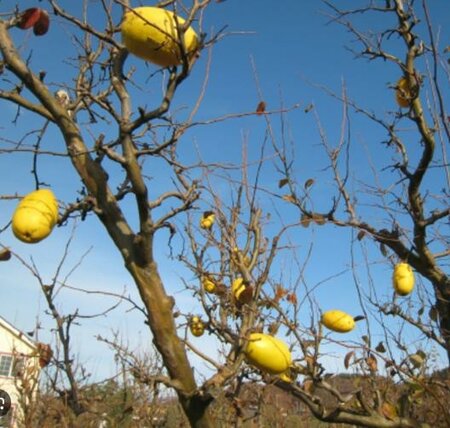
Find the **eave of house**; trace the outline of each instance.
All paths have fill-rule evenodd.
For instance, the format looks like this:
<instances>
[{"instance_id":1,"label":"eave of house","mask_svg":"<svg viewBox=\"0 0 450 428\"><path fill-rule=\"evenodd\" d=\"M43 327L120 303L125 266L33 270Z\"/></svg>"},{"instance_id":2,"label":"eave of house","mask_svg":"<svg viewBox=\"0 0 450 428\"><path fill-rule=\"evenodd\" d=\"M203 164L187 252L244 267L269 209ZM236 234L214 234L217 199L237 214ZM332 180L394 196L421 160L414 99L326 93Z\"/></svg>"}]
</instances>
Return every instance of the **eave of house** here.
<instances>
[{"instance_id":1,"label":"eave of house","mask_svg":"<svg viewBox=\"0 0 450 428\"><path fill-rule=\"evenodd\" d=\"M37 350L37 344L24 333L13 326L7 321L2 317L0 315L0 326L2 327L9 332L16 338L29 347L33 351Z\"/></svg>"}]
</instances>

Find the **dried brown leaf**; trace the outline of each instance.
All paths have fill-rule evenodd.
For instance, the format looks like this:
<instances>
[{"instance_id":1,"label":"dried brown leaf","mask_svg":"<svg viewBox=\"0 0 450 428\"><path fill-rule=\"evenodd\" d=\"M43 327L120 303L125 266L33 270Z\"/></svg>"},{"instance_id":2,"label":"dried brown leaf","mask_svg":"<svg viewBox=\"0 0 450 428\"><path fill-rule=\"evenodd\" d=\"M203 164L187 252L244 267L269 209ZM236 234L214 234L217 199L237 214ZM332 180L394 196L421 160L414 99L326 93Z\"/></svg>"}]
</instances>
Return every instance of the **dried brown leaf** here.
<instances>
[{"instance_id":1,"label":"dried brown leaf","mask_svg":"<svg viewBox=\"0 0 450 428\"><path fill-rule=\"evenodd\" d=\"M378 352L382 353L386 352L386 349L382 341L376 346L375 350Z\"/></svg>"},{"instance_id":2,"label":"dried brown leaf","mask_svg":"<svg viewBox=\"0 0 450 428\"><path fill-rule=\"evenodd\" d=\"M287 295L288 291L280 284L279 284L276 286L274 300L277 302Z\"/></svg>"},{"instance_id":3,"label":"dried brown leaf","mask_svg":"<svg viewBox=\"0 0 450 428\"><path fill-rule=\"evenodd\" d=\"M424 361L427 357L427 355L424 351L420 350L419 350L415 353L418 355L423 358Z\"/></svg>"},{"instance_id":4,"label":"dried brown leaf","mask_svg":"<svg viewBox=\"0 0 450 428\"><path fill-rule=\"evenodd\" d=\"M421 355L416 354L412 354L414 355L409 356L409 359L412 364L415 368L419 368L423 365L424 361L424 360Z\"/></svg>"},{"instance_id":5,"label":"dried brown leaf","mask_svg":"<svg viewBox=\"0 0 450 428\"><path fill-rule=\"evenodd\" d=\"M425 307L423 306L421 306L418 311L418 317L420 318L423 314L425 310Z\"/></svg>"},{"instance_id":6,"label":"dried brown leaf","mask_svg":"<svg viewBox=\"0 0 450 428\"><path fill-rule=\"evenodd\" d=\"M396 407L392 404L388 402L384 402L381 407L381 412L384 417L390 420L395 420L398 416L398 415Z\"/></svg>"},{"instance_id":7,"label":"dried brown leaf","mask_svg":"<svg viewBox=\"0 0 450 428\"><path fill-rule=\"evenodd\" d=\"M310 216L303 214L302 214L301 218L300 223L303 227L308 228L311 222L312 221Z\"/></svg>"},{"instance_id":8,"label":"dried brown leaf","mask_svg":"<svg viewBox=\"0 0 450 428\"><path fill-rule=\"evenodd\" d=\"M309 380L305 380L303 384L303 390L307 393L309 394L313 392L314 390L314 385L313 381Z\"/></svg>"},{"instance_id":9,"label":"dried brown leaf","mask_svg":"<svg viewBox=\"0 0 450 428\"><path fill-rule=\"evenodd\" d=\"M350 365L350 361L354 355L355 354L354 351L349 351L345 356L344 361L344 365L346 369L348 369Z\"/></svg>"},{"instance_id":10,"label":"dried brown leaf","mask_svg":"<svg viewBox=\"0 0 450 428\"><path fill-rule=\"evenodd\" d=\"M18 28L23 29L28 29L33 27L38 21L41 14L41 9L37 8L30 8L28 9L27 9L21 14L20 19L17 25Z\"/></svg>"},{"instance_id":11,"label":"dried brown leaf","mask_svg":"<svg viewBox=\"0 0 450 428\"><path fill-rule=\"evenodd\" d=\"M282 188L283 187L287 184L289 183L289 179L287 178L282 178L284 179L280 179L278 183L278 188Z\"/></svg>"},{"instance_id":12,"label":"dried brown leaf","mask_svg":"<svg viewBox=\"0 0 450 428\"><path fill-rule=\"evenodd\" d=\"M286 297L286 300L290 303L294 305L296 305L298 302L296 294L292 292L293 293L289 293Z\"/></svg>"},{"instance_id":13,"label":"dried brown leaf","mask_svg":"<svg viewBox=\"0 0 450 428\"><path fill-rule=\"evenodd\" d=\"M294 195L290 194L288 195L284 195L283 194L282 199L288 202L293 203L295 204L297 201L297 199Z\"/></svg>"},{"instance_id":14,"label":"dried brown leaf","mask_svg":"<svg viewBox=\"0 0 450 428\"><path fill-rule=\"evenodd\" d=\"M249 285L245 287L245 288L240 294L238 300L240 304L247 304L251 302L253 297L253 287L250 285Z\"/></svg>"},{"instance_id":15,"label":"dried brown leaf","mask_svg":"<svg viewBox=\"0 0 450 428\"><path fill-rule=\"evenodd\" d=\"M266 103L264 101L260 101L257 106L256 111L256 112L258 115L262 115L265 112L266 108Z\"/></svg>"},{"instance_id":16,"label":"dried brown leaf","mask_svg":"<svg viewBox=\"0 0 450 428\"><path fill-rule=\"evenodd\" d=\"M391 367L395 365L395 362L392 360L388 360L385 362L385 366L386 368Z\"/></svg>"},{"instance_id":17,"label":"dried brown leaf","mask_svg":"<svg viewBox=\"0 0 450 428\"><path fill-rule=\"evenodd\" d=\"M373 355L369 355L366 359L366 363L370 371L374 373L375 372L376 372L378 368L378 364L377 360Z\"/></svg>"},{"instance_id":18,"label":"dried brown leaf","mask_svg":"<svg viewBox=\"0 0 450 428\"><path fill-rule=\"evenodd\" d=\"M306 355L305 357L305 361L307 365L307 368L311 371L313 371L314 366L316 361L315 362L315 358L309 355Z\"/></svg>"},{"instance_id":19,"label":"dried brown leaf","mask_svg":"<svg viewBox=\"0 0 450 428\"><path fill-rule=\"evenodd\" d=\"M215 294L219 296L224 296L226 295L228 291L228 287L224 284L222 283L218 283L220 284L216 284Z\"/></svg>"},{"instance_id":20,"label":"dried brown leaf","mask_svg":"<svg viewBox=\"0 0 450 428\"><path fill-rule=\"evenodd\" d=\"M314 184L315 180L311 178L307 180L306 181L304 185L305 190L312 186Z\"/></svg>"},{"instance_id":21,"label":"dried brown leaf","mask_svg":"<svg viewBox=\"0 0 450 428\"><path fill-rule=\"evenodd\" d=\"M280 323L278 322L272 322L268 327L268 333L272 335L276 335L280 326Z\"/></svg>"},{"instance_id":22,"label":"dried brown leaf","mask_svg":"<svg viewBox=\"0 0 450 428\"><path fill-rule=\"evenodd\" d=\"M33 31L36 36L40 36L45 35L48 31L50 23L49 15L48 14L45 10L41 10L40 16L33 28Z\"/></svg>"},{"instance_id":23,"label":"dried brown leaf","mask_svg":"<svg viewBox=\"0 0 450 428\"><path fill-rule=\"evenodd\" d=\"M324 225L326 222L326 217L320 214L314 213L312 216L312 220L318 225Z\"/></svg>"},{"instance_id":24,"label":"dried brown leaf","mask_svg":"<svg viewBox=\"0 0 450 428\"><path fill-rule=\"evenodd\" d=\"M436 307L437 306L432 306L429 311L429 317L432 321L437 322L439 317L438 311Z\"/></svg>"},{"instance_id":25,"label":"dried brown leaf","mask_svg":"<svg viewBox=\"0 0 450 428\"><path fill-rule=\"evenodd\" d=\"M10 260L11 256L11 253L9 249L5 248L5 249L0 250L0 261L5 261Z\"/></svg>"}]
</instances>

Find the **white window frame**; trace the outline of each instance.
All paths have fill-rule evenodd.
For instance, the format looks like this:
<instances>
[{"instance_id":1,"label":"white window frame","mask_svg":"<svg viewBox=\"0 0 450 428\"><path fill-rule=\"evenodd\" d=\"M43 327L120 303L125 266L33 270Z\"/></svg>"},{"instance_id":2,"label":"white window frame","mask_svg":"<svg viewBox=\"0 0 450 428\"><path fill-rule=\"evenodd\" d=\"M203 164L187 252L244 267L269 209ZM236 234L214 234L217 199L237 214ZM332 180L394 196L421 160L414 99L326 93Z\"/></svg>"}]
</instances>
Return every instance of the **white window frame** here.
<instances>
[{"instance_id":1,"label":"white window frame","mask_svg":"<svg viewBox=\"0 0 450 428\"><path fill-rule=\"evenodd\" d=\"M21 356L15 356L11 354L0 353L0 366L3 370L0 373L0 377L8 377L13 378L18 376L17 369L23 370L25 366L25 357ZM4 359L10 359L9 366L7 369L7 374L6 371L6 365L3 364Z\"/></svg>"}]
</instances>

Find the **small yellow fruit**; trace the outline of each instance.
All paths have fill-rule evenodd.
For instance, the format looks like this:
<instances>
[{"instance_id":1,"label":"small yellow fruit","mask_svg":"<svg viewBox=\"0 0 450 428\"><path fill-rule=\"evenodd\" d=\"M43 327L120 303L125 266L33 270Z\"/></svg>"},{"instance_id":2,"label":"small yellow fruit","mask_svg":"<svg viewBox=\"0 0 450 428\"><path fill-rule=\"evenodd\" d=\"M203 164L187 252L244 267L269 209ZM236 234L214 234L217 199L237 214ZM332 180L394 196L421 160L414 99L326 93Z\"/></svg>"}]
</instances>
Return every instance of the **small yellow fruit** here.
<instances>
[{"instance_id":1,"label":"small yellow fruit","mask_svg":"<svg viewBox=\"0 0 450 428\"><path fill-rule=\"evenodd\" d=\"M252 333L249 338L245 351L245 354L248 362L263 371L272 374L281 374L287 371L291 364L292 360L291 354L286 343L272 336L261 333Z\"/></svg>"},{"instance_id":2,"label":"small yellow fruit","mask_svg":"<svg viewBox=\"0 0 450 428\"><path fill-rule=\"evenodd\" d=\"M205 291L209 293L213 293L214 292L216 288L216 284L210 279L208 277L204 277L202 283L202 285Z\"/></svg>"},{"instance_id":3,"label":"small yellow fruit","mask_svg":"<svg viewBox=\"0 0 450 428\"><path fill-rule=\"evenodd\" d=\"M140 58L149 61L162 67L167 67L179 65L182 61L177 24L181 26L186 21L177 15L176 20L173 12L161 8L153 7L138 7L125 12L121 28L122 40L128 51ZM191 26L184 32L184 46L189 57L192 56L198 49L198 38Z\"/></svg>"},{"instance_id":4,"label":"small yellow fruit","mask_svg":"<svg viewBox=\"0 0 450 428\"><path fill-rule=\"evenodd\" d=\"M411 92L408 81L405 77L403 77L398 80L397 84L396 95L396 99L397 103L400 107L405 108L409 107L411 99Z\"/></svg>"},{"instance_id":5,"label":"small yellow fruit","mask_svg":"<svg viewBox=\"0 0 450 428\"><path fill-rule=\"evenodd\" d=\"M411 267L408 263L399 263L394 267L393 278L393 287L398 295L405 296L411 293L414 288L415 280L413 271Z\"/></svg>"},{"instance_id":6,"label":"small yellow fruit","mask_svg":"<svg viewBox=\"0 0 450 428\"><path fill-rule=\"evenodd\" d=\"M355 325L355 321L352 316L342 311L338 310L331 310L324 313L321 318L321 323L327 328L336 332L343 333L349 332L354 329Z\"/></svg>"},{"instance_id":7,"label":"small yellow fruit","mask_svg":"<svg viewBox=\"0 0 450 428\"><path fill-rule=\"evenodd\" d=\"M191 332L194 336L198 337L202 336L204 332L205 326L204 322L197 316L194 316L190 319L189 326Z\"/></svg>"},{"instance_id":8,"label":"small yellow fruit","mask_svg":"<svg viewBox=\"0 0 450 428\"><path fill-rule=\"evenodd\" d=\"M245 289L246 287L244 283L244 281L242 277L239 277L235 279L232 284L232 293L235 299L238 300L241 294Z\"/></svg>"},{"instance_id":9,"label":"small yellow fruit","mask_svg":"<svg viewBox=\"0 0 450 428\"><path fill-rule=\"evenodd\" d=\"M239 266L237 266L239 259L239 254L243 255L242 254L242 252L236 247L234 247L232 252L231 259L231 263L233 268L235 269ZM243 259L244 266L248 268L250 266L251 262L251 260L249 256L244 254Z\"/></svg>"},{"instance_id":10,"label":"small yellow fruit","mask_svg":"<svg viewBox=\"0 0 450 428\"><path fill-rule=\"evenodd\" d=\"M53 192L49 189L40 189L30 193L23 198L18 205L12 217L12 229L15 236L20 240L27 243L36 243L47 237L53 229L58 219L58 204Z\"/></svg>"},{"instance_id":11,"label":"small yellow fruit","mask_svg":"<svg viewBox=\"0 0 450 428\"><path fill-rule=\"evenodd\" d=\"M202 218L200 222L200 227L204 229L211 229L211 228L215 221L215 214L211 211L206 211L205 213L204 211Z\"/></svg>"}]
</instances>

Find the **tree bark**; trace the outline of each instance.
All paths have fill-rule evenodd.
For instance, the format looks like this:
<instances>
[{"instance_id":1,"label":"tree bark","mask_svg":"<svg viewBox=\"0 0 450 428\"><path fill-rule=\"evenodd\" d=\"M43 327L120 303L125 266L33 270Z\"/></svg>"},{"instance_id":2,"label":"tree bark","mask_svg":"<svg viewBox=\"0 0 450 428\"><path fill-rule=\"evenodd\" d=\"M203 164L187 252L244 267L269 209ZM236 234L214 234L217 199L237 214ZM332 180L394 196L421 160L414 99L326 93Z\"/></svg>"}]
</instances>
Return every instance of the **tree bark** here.
<instances>
[{"instance_id":1,"label":"tree bark","mask_svg":"<svg viewBox=\"0 0 450 428\"><path fill-rule=\"evenodd\" d=\"M182 388L176 389L181 404L192 427L209 427L213 426L207 411L209 402L201 398L198 392L192 369L186 354L185 347L178 337L173 316L173 309L174 301L172 297L167 295L163 285L155 262L151 261L147 264L141 266L135 261L141 258L137 255L126 262L126 266L133 278L139 290L143 302L148 312L148 322L154 337L153 341L161 356L171 379L180 384Z\"/></svg>"}]
</instances>

